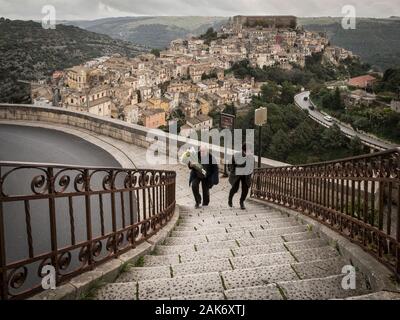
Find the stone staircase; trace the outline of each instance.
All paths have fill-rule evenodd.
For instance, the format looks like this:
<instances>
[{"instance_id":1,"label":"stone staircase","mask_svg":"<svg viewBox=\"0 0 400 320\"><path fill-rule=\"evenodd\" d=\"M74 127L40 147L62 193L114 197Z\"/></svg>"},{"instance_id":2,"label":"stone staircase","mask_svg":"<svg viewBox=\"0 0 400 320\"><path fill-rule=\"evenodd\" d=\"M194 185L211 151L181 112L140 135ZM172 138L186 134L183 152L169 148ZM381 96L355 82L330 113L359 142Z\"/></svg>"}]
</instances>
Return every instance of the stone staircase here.
<instances>
[{"instance_id":1,"label":"stone staircase","mask_svg":"<svg viewBox=\"0 0 400 320\"><path fill-rule=\"evenodd\" d=\"M145 256L126 272L120 275L116 281L101 288L96 294L96 299L128 300L187 299L199 300L250 299L342 299L371 293L369 284L365 276L357 272L356 289L344 290L341 285L343 277L342 267L351 263L344 259L334 245L321 238L307 225L286 214L259 203L248 201L246 210L226 208L226 204L222 203L196 210L188 206L181 206L178 224L163 244L157 246L151 255Z\"/></svg>"}]
</instances>

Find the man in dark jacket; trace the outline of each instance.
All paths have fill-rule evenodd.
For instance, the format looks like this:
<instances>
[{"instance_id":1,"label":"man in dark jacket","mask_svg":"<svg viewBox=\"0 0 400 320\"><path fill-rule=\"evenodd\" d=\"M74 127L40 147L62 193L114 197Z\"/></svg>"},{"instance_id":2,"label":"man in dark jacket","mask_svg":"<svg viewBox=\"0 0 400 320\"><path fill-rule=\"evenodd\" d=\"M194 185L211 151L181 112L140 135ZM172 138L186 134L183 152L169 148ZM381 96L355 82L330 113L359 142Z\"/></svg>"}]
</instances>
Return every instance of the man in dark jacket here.
<instances>
[{"instance_id":1,"label":"man in dark jacket","mask_svg":"<svg viewBox=\"0 0 400 320\"><path fill-rule=\"evenodd\" d=\"M205 176L203 175L192 167L190 161L188 166L191 170L189 182L189 186L191 185L196 204L195 203L195 208L199 208L201 203L204 206L208 206L210 201L209 190L215 185L219 184L219 175L218 166L214 157L209 153L207 147L201 146L198 155L198 160L204 168L206 172ZM199 190L200 183L202 188L203 202Z\"/></svg>"},{"instance_id":2,"label":"man in dark jacket","mask_svg":"<svg viewBox=\"0 0 400 320\"><path fill-rule=\"evenodd\" d=\"M249 145L243 144L241 153L238 153L233 156L229 169L230 173L229 177L229 181L232 187L229 193L228 206L232 207L233 196L238 192L240 183L242 188L240 200L240 206L243 211L245 208L244 202L248 194L252 179L251 179L254 168L254 156Z\"/></svg>"}]
</instances>

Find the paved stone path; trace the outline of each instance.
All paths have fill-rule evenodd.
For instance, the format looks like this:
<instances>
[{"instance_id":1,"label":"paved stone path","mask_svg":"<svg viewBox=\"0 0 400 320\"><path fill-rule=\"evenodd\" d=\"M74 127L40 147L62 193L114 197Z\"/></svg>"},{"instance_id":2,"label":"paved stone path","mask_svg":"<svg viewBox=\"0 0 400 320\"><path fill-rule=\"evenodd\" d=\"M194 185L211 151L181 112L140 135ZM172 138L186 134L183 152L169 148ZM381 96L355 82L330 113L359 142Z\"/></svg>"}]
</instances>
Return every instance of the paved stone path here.
<instances>
[{"instance_id":1,"label":"paved stone path","mask_svg":"<svg viewBox=\"0 0 400 320\"><path fill-rule=\"evenodd\" d=\"M161 299L320 299L343 298L370 293L367 282L361 273L357 273L357 290L344 290L341 285L344 276L341 272L343 266L348 264L336 249L307 226L287 214L250 200L246 202L247 210L239 210L238 194L234 200L234 209L228 208L227 201L229 186L227 179L220 178L220 184L212 189L210 206L196 210L188 181L189 169L181 165L165 165L164 169L177 170L177 202L180 207L180 218L173 232L162 244L157 246L152 254L144 256L137 264L124 273L113 283L105 285L96 294L96 299L126 299L130 300ZM134 162L137 167L146 168L153 167L146 162L146 150L108 137L96 137L83 130L77 131L57 125L57 129L84 137L108 150L119 159L122 164ZM118 150L122 150L124 154L118 154Z\"/></svg>"},{"instance_id":2,"label":"paved stone path","mask_svg":"<svg viewBox=\"0 0 400 320\"><path fill-rule=\"evenodd\" d=\"M171 235L149 255L145 256L138 264L120 276L115 283L109 284L98 291L96 299L210 299L320 299L343 298L369 293L368 285L362 275L358 273L357 290L344 290L341 285L343 277L342 267L351 263L344 260L335 248L312 231L309 226L303 224L287 214L270 208L266 205L250 200L246 202L247 210L240 210L238 194L234 200L234 209L228 208L227 199L230 186L227 179L221 178L220 184L212 189L210 206L195 210L194 203L188 183L188 169L184 166L176 165L168 167L177 171L177 202L180 207L180 220ZM137 150L135 163L140 167L146 164L140 162L144 157L143 150Z\"/></svg>"}]
</instances>

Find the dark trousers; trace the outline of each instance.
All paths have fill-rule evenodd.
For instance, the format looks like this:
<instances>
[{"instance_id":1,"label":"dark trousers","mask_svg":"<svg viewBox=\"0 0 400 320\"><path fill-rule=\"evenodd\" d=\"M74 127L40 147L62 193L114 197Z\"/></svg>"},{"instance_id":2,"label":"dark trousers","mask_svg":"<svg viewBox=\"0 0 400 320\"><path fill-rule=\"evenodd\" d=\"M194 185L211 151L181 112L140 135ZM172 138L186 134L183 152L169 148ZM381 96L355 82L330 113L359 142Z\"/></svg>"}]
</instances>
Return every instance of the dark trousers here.
<instances>
[{"instance_id":1,"label":"dark trousers","mask_svg":"<svg viewBox=\"0 0 400 320\"><path fill-rule=\"evenodd\" d=\"M245 176L240 176L237 180L233 185L230 191L229 195L229 199L232 200L235 193L236 195L237 191L238 193L240 182L242 187L241 193L240 202L243 203L248 195L249 187L247 183L247 177Z\"/></svg>"},{"instance_id":2,"label":"dark trousers","mask_svg":"<svg viewBox=\"0 0 400 320\"><path fill-rule=\"evenodd\" d=\"M201 204L202 198L200 194L199 189L200 184L201 182L202 189L203 201L203 205L208 205L210 200L209 192L209 188L206 179L202 179L196 178L192 181L192 190L195 200L197 204Z\"/></svg>"}]
</instances>

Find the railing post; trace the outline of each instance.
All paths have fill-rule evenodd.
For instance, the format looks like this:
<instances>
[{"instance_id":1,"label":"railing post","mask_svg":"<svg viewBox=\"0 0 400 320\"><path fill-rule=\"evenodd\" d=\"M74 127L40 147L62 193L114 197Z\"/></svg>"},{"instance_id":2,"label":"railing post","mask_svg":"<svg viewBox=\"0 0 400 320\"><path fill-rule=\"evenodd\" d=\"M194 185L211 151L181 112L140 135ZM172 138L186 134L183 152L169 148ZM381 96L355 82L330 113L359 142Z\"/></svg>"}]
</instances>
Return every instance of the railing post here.
<instances>
[{"instance_id":1,"label":"railing post","mask_svg":"<svg viewBox=\"0 0 400 320\"><path fill-rule=\"evenodd\" d=\"M90 192L90 177L89 170L85 168L84 173L84 181L85 199L85 203L86 225L86 229L88 245L88 265L92 268L94 267L93 263L92 246L92 236L91 217L91 213Z\"/></svg>"},{"instance_id":2,"label":"railing post","mask_svg":"<svg viewBox=\"0 0 400 320\"><path fill-rule=\"evenodd\" d=\"M116 220L116 210L115 193L114 174L114 170L111 170L110 175L110 179L111 179L110 183L111 195L110 193L111 201L111 208L112 220L113 240L113 246L114 254L117 254L118 250L118 238L116 233L117 229Z\"/></svg>"},{"instance_id":3,"label":"railing post","mask_svg":"<svg viewBox=\"0 0 400 320\"><path fill-rule=\"evenodd\" d=\"M2 174L2 169L0 165L0 299L5 301L8 297L8 286L7 282L6 263L5 243L4 232L4 228L3 205L3 197Z\"/></svg>"},{"instance_id":4,"label":"railing post","mask_svg":"<svg viewBox=\"0 0 400 320\"><path fill-rule=\"evenodd\" d=\"M54 168L48 167L48 183L49 203L50 225L51 247L52 254L51 255L51 262L56 271L56 282L58 285L59 278L60 278L58 262L57 241L57 226L56 222L55 201L55 189L54 172Z\"/></svg>"},{"instance_id":5,"label":"railing post","mask_svg":"<svg viewBox=\"0 0 400 320\"><path fill-rule=\"evenodd\" d=\"M398 277L400 277L400 183L398 183L397 186L397 192L398 190L397 199L397 217L396 236L397 243L396 252L396 272Z\"/></svg>"}]
</instances>

